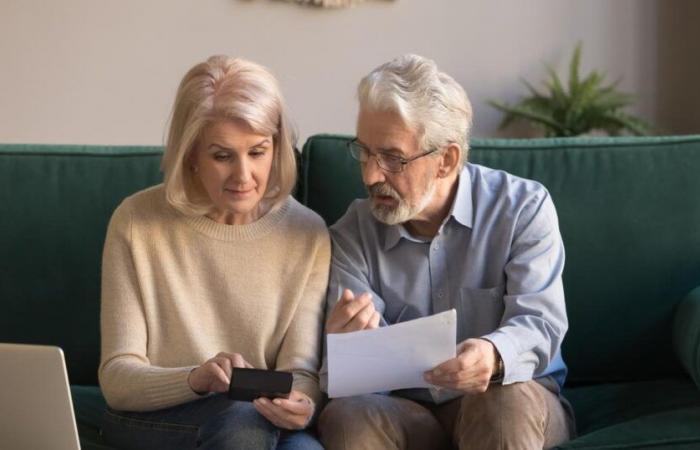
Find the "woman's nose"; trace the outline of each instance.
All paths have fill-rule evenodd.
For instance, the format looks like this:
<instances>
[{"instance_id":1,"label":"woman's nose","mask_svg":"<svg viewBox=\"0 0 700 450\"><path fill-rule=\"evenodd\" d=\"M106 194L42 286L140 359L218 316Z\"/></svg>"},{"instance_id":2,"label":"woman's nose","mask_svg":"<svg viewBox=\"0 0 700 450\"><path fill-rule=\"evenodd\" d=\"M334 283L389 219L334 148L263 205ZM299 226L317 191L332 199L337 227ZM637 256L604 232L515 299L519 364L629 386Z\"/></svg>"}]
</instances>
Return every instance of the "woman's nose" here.
<instances>
[{"instance_id":1,"label":"woman's nose","mask_svg":"<svg viewBox=\"0 0 700 450\"><path fill-rule=\"evenodd\" d=\"M250 165L244 159L240 159L232 164L233 165L232 172L232 177L236 183L242 184L249 181L251 175L250 172Z\"/></svg>"}]
</instances>

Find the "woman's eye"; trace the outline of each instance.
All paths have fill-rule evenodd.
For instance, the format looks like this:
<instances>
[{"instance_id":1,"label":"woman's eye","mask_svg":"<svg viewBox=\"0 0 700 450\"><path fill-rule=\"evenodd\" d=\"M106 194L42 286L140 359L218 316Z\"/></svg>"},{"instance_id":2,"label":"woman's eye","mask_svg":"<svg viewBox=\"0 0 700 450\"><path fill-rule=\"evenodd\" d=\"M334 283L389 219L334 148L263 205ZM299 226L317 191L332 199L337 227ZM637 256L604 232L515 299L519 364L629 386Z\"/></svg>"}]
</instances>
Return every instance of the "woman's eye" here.
<instances>
[{"instance_id":1,"label":"woman's eye","mask_svg":"<svg viewBox=\"0 0 700 450\"><path fill-rule=\"evenodd\" d=\"M214 159L217 161L225 161L229 159L230 157L231 156L227 153L223 152L218 152L214 154Z\"/></svg>"},{"instance_id":2,"label":"woman's eye","mask_svg":"<svg viewBox=\"0 0 700 450\"><path fill-rule=\"evenodd\" d=\"M262 149L254 149L249 152L249 155L254 158L258 158L263 156L264 154L265 156L266 151Z\"/></svg>"}]
</instances>

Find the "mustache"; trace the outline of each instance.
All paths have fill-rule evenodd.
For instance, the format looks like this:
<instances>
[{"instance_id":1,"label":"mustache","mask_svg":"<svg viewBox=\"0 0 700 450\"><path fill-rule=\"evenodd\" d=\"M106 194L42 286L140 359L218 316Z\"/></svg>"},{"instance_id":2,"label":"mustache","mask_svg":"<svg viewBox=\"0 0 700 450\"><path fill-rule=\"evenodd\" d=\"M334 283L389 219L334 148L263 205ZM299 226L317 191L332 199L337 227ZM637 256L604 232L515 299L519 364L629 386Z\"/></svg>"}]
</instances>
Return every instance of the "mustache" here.
<instances>
[{"instance_id":1,"label":"mustache","mask_svg":"<svg viewBox=\"0 0 700 450\"><path fill-rule=\"evenodd\" d=\"M401 199L400 195L395 191L392 187L385 183L377 183L367 187L368 192L372 196L389 196L395 199L400 201Z\"/></svg>"}]
</instances>

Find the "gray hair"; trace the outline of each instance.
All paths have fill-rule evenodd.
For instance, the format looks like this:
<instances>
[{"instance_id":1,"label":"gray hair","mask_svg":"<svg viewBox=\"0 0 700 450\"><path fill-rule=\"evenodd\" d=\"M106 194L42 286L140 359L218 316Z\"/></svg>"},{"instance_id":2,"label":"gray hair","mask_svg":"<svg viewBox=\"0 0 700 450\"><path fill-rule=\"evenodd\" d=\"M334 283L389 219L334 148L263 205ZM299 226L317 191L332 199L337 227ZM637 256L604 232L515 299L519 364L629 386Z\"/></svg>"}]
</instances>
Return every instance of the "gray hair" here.
<instances>
[{"instance_id":1,"label":"gray hair","mask_svg":"<svg viewBox=\"0 0 700 450\"><path fill-rule=\"evenodd\" d=\"M396 112L410 129L415 130L420 138L421 147L425 150L442 148L453 143L459 145L462 163L467 161L470 131L472 122L472 107L464 89L450 76L439 71L434 61L417 55L408 54L399 57L378 67L362 79L358 87L358 96L361 109Z\"/></svg>"},{"instance_id":2,"label":"gray hair","mask_svg":"<svg viewBox=\"0 0 700 450\"><path fill-rule=\"evenodd\" d=\"M165 178L165 190L167 201L175 208L187 215L202 215L210 211L213 206L207 196L197 190L187 161L191 151L195 148L206 126L218 120L241 120L255 132L273 136L273 161L265 198L277 205L289 196L296 182L296 162L294 152L294 132L287 117L286 108L276 79L267 69L255 63L243 59L224 56L212 56L207 61L194 65L183 78L178 89L171 116L169 132L161 165Z\"/></svg>"}]
</instances>

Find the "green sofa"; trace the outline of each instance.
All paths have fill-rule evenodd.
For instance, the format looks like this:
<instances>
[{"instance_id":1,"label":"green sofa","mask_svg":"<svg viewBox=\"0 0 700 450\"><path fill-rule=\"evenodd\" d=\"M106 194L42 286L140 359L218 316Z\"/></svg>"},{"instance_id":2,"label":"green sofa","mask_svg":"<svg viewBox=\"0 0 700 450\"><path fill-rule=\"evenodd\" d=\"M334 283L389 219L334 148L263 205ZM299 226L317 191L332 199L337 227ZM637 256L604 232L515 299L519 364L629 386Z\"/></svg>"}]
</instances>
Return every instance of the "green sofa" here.
<instances>
[{"instance_id":1,"label":"green sofa","mask_svg":"<svg viewBox=\"0 0 700 450\"><path fill-rule=\"evenodd\" d=\"M470 160L542 182L549 189L557 207L567 255L564 279L570 325L563 352L570 369L565 391L577 414L578 438L559 447L565 449L660 448L700 448L700 256L700 136L652 138L578 138L535 140L473 140ZM65 351L83 449L105 449L97 429L105 403L98 389L100 257L108 218L124 196L159 182L160 147L129 147L34 145L0 145L0 306L0 342L59 344ZM303 147L297 197L331 223L339 218L351 200L365 195L357 164L345 151L346 136L320 135L311 137Z\"/></svg>"}]
</instances>

